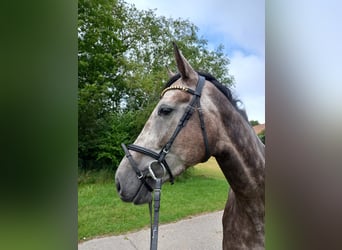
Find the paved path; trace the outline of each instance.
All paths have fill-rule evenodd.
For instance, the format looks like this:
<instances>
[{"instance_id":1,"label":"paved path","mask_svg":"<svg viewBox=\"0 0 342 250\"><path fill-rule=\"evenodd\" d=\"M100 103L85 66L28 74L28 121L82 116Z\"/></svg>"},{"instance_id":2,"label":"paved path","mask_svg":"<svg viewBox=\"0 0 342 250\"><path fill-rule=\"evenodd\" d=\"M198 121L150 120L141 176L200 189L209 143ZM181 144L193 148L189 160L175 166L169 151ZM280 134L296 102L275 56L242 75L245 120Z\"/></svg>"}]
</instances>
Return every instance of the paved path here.
<instances>
[{"instance_id":1,"label":"paved path","mask_svg":"<svg viewBox=\"0 0 342 250\"><path fill-rule=\"evenodd\" d=\"M222 225L221 220L223 211L216 212L194 217L176 222L159 226L159 231L158 250L218 250L222 249ZM123 235L94 239L78 244L78 250L150 250L150 229L145 229L140 231Z\"/></svg>"}]
</instances>

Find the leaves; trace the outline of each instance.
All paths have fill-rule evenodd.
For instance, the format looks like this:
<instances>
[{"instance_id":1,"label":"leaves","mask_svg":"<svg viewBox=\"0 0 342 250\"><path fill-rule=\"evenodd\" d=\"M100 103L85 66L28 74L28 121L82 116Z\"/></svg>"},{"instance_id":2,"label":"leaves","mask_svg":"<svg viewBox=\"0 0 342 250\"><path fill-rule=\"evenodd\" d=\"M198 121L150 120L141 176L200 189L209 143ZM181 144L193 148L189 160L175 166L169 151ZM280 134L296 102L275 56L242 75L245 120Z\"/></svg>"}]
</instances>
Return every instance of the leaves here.
<instances>
[{"instance_id":1,"label":"leaves","mask_svg":"<svg viewBox=\"0 0 342 250\"><path fill-rule=\"evenodd\" d=\"M79 0L78 5L79 14L78 27L78 66L79 70L78 81L79 126L78 130L79 138L79 166L84 169L97 168L115 168L121 159L123 154L120 146L121 142L133 141L140 132L146 120L159 99L159 95L168 78L166 66L176 72L176 68L173 57L172 42L176 41L178 45L195 69L213 74L218 80L229 85L233 84L233 79L228 73L229 60L224 53L223 45L212 51L207 49L207 41L197 36L198 28L188 20L166 18L162 16L157 16L153 10L139 10L133 5L128 4L121 0Z\"/></svg>"}]
</instances>

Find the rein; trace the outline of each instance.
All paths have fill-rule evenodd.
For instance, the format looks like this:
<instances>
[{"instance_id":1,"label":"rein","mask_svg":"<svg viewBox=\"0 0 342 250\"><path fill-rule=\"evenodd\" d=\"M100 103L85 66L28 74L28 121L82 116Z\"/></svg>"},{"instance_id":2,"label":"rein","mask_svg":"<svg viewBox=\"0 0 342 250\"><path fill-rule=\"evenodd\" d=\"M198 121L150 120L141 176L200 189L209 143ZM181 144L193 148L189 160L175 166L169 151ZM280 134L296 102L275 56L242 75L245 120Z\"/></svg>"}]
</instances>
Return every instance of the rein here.
<instances>
[{"instance_id":1,"label":"rein","mask_svg":"<svg viewBox=\"0 0 342 250\"><path fill-rule=\"evenodd\" d=\"M162 179L167 172L169 176L171 184L175 183L171 170L166 161L166 157L169 152L171 147L182 128L185 127L195 110L197 108L199 116L201 129L205 147L205 153L206 161L210 156L210 152L208 144L208 140L202 110L200 104L200 99L205 80L204 76L198 75L198 82L195 90L181 86L171 86L162 90L161 99L166 92L172 90L180 90L189 93L193 96L170 139L163 147L159 153L153 151L147 148L133 144L127 146L122 143L121 145L130 164L136 173L137 177L141 182L141 186L138 190L138 194L144 185L150 192L154 192L154 217L152 221L152 200L149 204L149 208L151 225L151 241L150 250L157 250L158 234L159 212L162 181ZM132 150L150 157L154 159L145 170L140 170L129 151ZM155 182L155 187L154 190L147 181L147 178L152 178ZM157 174L155 166L160 167L162 174Z\"/></svg>"}]
</instances>

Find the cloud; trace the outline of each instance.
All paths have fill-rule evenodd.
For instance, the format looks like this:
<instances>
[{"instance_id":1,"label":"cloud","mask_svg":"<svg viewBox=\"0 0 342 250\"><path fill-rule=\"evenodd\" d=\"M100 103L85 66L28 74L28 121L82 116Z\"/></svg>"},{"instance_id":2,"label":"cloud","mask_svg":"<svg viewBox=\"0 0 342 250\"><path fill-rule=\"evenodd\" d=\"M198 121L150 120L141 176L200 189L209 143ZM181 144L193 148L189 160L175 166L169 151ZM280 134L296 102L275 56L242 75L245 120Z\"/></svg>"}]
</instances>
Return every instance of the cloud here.
<instances>
[{"instance_id":1,"label":"cloud","mask_svg":"<svg viewBox=\"0 0 342 250\"><path fill-rule=\"evenodd\" d=\"M157 14L168 17L188 19L200 28L200 33L210 37L220 37L219 43L225 44L228 49L238 47L242 50L249 51L264 57L265 17L265 0L241 0L237 1L227 0L214 0L210 1L188 0L187 1L181 0L166 1L152 0L129 0L127 1L133 3L140 9L156 9Z\"/></svg>"},{"instance_id":2,"label":"cloud","mask_svg":"<svg viewBox=\"0 0 342 250\"><path fill-rule=\"evenodd\" d=\"M254 55L244 55L243 53L236 51L233 55L231 59L231 65L229 66L230 74L234 76L236 84L234 90L235 93L238 97L244 104L248 115L250 120L257 120L262 123L265 122L265 79L265 66L264 61L260 58Z\"/></svg>"}]
</instances>

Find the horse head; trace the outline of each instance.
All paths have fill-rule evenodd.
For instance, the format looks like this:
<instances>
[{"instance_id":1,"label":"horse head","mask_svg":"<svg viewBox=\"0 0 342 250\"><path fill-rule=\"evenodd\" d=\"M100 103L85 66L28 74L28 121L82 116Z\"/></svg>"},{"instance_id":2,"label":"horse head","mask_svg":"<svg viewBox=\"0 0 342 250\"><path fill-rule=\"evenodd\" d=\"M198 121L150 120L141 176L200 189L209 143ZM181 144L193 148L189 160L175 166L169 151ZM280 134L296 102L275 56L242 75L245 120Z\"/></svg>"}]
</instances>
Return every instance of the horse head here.
<instances>
[{"instance_id":1,"label":"horse head","mask_svg":"<svg viewBox=\"0 0 342 250\"><path fill-rule=\"evenodd\" d=\"M206 80L196 72L183 55L174 43L174 55L179 73L171 77L170 84L162 93L160 100L154 109L141 132L135 141L133 145L127 147L123 145L126 155L122 160L116 172L115 179L118 193L123 201L141 204L151 201L152 196L150 192L155 183L154 179L156 175L161 178L163 182L169 180L173 181L173 176L177 176L187 169L188 167L207 160L210 155L210 149L216 139L213 133L217 133L215 126L214 104L209 97L210 91L206 91L214 86L205 84Z\"/></svg>"}]
</instances>

